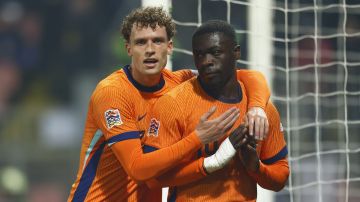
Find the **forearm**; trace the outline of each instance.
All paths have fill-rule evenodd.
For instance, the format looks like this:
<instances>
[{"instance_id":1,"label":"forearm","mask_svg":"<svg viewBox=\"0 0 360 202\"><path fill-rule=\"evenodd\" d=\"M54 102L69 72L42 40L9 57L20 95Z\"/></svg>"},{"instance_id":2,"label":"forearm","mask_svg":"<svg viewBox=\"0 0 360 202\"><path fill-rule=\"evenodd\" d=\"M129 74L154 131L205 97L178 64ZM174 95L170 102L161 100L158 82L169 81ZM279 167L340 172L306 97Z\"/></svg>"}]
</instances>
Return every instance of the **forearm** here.
<instances>
[{"instance_id":1,"label":"forearm","mask_svg":"<svg viewBox=\"0 0 360 202\"><path fill-rule=\"evenodd\" d=\"M286 159L282 159L273 164L267 165L260 162L260 166L258 171L257 173L253 172L249 172L250 176L252 176L261 187L274 191L279 191L284 187L289 175L289 170L288 163Z\"/></svg>"},{"instance_id":2,"label":"forearm","mask_svg":"<svg viewBox=\"0 0 360 202\"><path fill-rule=\"evenodd\" d=\"M228 138L224 141L223 141L216 153L210 156L205 158L203 157L199 159L178 167L157 178L156 180L152 180L151 182L147 183L149 187L168 186L177 186L189 183L200 179L204 177L209 173L214 172L224 167L233 157L237 153L233 146L230 139Z\"/></svg>"},{"instance_id":3,"label":"forearm","mask_svg":"<svg viewBox=\"0 0 360 202\"><path fill-rule=\"evenodd\" d=\"M192 155L201 147L201 143L197 136L195 131L188 136L176 143L168 147L157 150L149 153L143 154L139 139L137 145L130 145L125 143L119 144L114 145L113 150L127 173L130 177L137 181L144 181L154 177L158 176L166 171L171 168L175 166L184 158L190 155Z\"/></svg>"},{"instance_id":4,"label":"forearm","mask_svg":"<svg viewBox=\"0 0 360 202\"><path fill-rule=\"evenodd\" d=\"M147 184L149 188L165 187L174 186L178 186L190 183L198 180L201 179L207 175L203 168L203 162L204 158L203 157L201 158L193 161L189 163L183 164L176 167L156 178L147 181Z\"/></svg>"},{"instance_id":5,"label":"forearm","mask_svg":"<svg viewBox=\"0 0 360 202\"><path fill-rule=\"evenodd\" d=\"M265 78L259 71L253 70L237 70L237 77L244 85L246 89L246 94L248 95L249 105L248 103L248 108L255 107L260 107L264 109L267 104L268 101L270 96L270 90Z\"/></svg>"}]
</instances>

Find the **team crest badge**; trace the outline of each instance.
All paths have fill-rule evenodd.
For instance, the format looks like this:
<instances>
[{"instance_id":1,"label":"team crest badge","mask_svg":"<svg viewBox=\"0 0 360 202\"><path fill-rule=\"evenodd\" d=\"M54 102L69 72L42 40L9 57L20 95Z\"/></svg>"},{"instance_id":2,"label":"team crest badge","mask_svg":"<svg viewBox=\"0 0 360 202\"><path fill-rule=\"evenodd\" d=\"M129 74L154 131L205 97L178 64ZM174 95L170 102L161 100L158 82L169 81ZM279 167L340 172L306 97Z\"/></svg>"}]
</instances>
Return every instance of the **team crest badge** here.
<instances>
[{"instance_id":1,"label":"team crest badge","mask_svg":"<svg viewBox=\"0 0 360 202\"><path fill-rule=\"evenodd\" d=\"M158 132L160 127L160 121L158 121L154 118L152 118L150 122L150 127L149 127L147 135L150 136L158 137L156 136L158 136Z\"/></svg>"},{"instance_id":2,"label":"team crest badge","mask_svg":"<svg viewBox=\"0 0 360 202\"><path fill-rule=\"evenodd\" d=\"M108 129L113 128L111 127L117 126L123 124L122 120L121 119L120 113L118 109L110 109L106 111L105 112L105 118Z\"/></svg>"}]
</instances>

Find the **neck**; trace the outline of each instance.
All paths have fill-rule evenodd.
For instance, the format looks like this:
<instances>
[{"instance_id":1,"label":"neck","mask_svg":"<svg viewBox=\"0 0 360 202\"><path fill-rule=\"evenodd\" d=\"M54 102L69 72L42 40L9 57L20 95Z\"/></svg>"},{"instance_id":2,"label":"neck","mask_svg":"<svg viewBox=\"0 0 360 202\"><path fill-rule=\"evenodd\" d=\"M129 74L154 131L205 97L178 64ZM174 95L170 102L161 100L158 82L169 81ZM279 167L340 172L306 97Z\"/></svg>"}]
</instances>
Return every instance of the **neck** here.
<instances>
[{"instance_id":1,"label":"neck","mask_svg":"<svg viewBox=\"0 0 360 202\"><path fill-rule=\"evenodd\" d=\"M141 84L141 85L149 87L157 85L160 81L161 77L161 72L157 73L159 74L149 75L145 75L138 71L136 71L136 68L132 68L132 66L129 66L131 74L135 81Z\"/></svg>"},{"instance_id":2,"label":"neck","mask_svg":"<svg viewBox=\"0 0 360 202\"><path fill-rule=\"evenodd\" d=\"M236 77L234 76L233 76L228 80L227 80L220 94L220 98L230 98L230 99L239 97L239 84Z\"/></svg>"},{"instance_id":3,"label":"neck","mask_svg":"<svg viewBox=\"0 0 360 202\"><path fill-rule=\"evenodd\" d=\"M204 88L206 88L208 93L211 93L211 97L212 96L218 99L236 99L240 97L239 88L240 87L236 77L236 72L234 72L230 78L225 81L224 82L222 85L210 86L206 86L204 83Z\"/></svg>"}]
</instances>

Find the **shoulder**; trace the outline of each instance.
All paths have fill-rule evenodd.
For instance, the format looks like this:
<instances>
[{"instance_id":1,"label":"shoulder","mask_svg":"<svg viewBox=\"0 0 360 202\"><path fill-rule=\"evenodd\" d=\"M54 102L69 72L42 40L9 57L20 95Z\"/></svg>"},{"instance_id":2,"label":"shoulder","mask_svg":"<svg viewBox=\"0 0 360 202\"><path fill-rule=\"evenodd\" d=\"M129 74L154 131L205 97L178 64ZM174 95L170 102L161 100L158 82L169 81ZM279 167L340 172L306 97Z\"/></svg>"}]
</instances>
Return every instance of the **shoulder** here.
<instances>
[{"instance_id":1,"label":"shoulder","mask_svg":"<svg viewBox=\"0 0 360 202\"><path fill-rule=\"evenodd\" d=\"M189 69L178 70L176 71L172 71L165 69L163 71L163 75L165 79L168 79L176 83L177 84L179 84L190 79L190 78L194 77L194 76L193 72Z\"/></svg>"},{"instance_id":2,"label":"shoulder","mask_svg":"<svg viewBox=\"0 0 360 202\"><path fill-rule=\"evenodd\" d=\"M238 79L243 80L249 81L249 79L257 82L260 81L264 81L266 80L264 75L259 71L257 70L241 69L237 69L236 74Z\"/></svg>"},{"instance_id":3,"label":"shoulder","mask_svg":"<svg viewBox=\"0 0 360 202\"><path fill-rule=\"evenodd\" d=\"M95 99L101 97L108 97L108 98L121 96L122 97L126 97L130 95L134 94L133 89L134 88L129 88L129 81L128 81L124 72L122 69L121 69L112 73L98 83L92 95L92 99Z\"/></svg>"},{"instance_id":4,"label":"shoulder","mask_svg":"<svg viewBox=\"0 0 360 202\"><path fill-rule=\"evenodd\" d=\"M166 95L173 98L174 99L178 100L182 100L187 99L190 94L194 93L194 88L196 85L196 78L194 77L190 79L184 82L183 82L175 87L165 94Z\"/></svg>"},{"instance_id":5,"label":"shoulder","mask_svg":"<svg viewBox=\"0 0 360 202\"><path fill-rule=\"evenodd\" d=\"M265 76L260 71L252 69L247 69L241 68L236 70L237 75L246 74L248 76L252 76L250 75L257 76Z\"/></svg>"},{"instance_id":6,"label":"shoulder","mask_svg":"<svg viewBox=\"0 0 360 202\"><path fill-rule=\"evenodd\" d=\"M196 79L194 78L187 81L186 81L175 87L165 94L158 99L155 106L160 107L166 107L169 109L173 109L177 108L180 109L186 107L187 103L188 103L189 99L194 92L193 89L194 81L196 81Z\"/></svg>"}]
</instances>

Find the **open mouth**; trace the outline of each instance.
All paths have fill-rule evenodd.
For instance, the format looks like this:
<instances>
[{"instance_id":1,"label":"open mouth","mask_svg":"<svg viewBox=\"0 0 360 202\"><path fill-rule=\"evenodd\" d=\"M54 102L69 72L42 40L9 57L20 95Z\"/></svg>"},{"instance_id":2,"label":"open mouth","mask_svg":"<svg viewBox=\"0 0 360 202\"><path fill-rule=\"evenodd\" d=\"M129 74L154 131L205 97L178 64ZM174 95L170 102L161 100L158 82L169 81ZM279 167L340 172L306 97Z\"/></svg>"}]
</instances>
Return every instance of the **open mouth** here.
<instances>
[{"instance_id":1,"label":"open mouth","mask_svg":"<svg viewBox=\"0 0 360 202\"><path fill-rule=\"evenodd\" d=\"M143 63L148 67L155 67L156 63L157 65L158 60L154 58L148 58L144 60Z\"/></svg>"}]
</instances>

